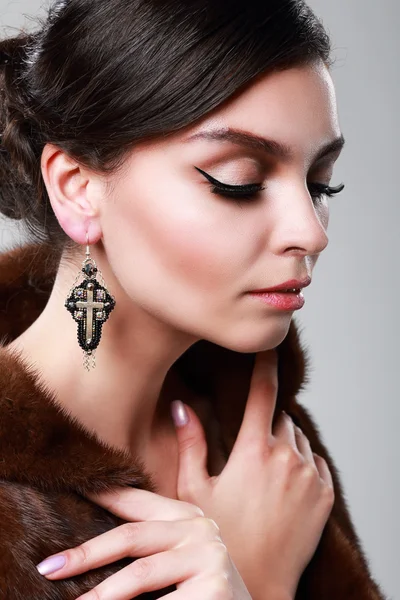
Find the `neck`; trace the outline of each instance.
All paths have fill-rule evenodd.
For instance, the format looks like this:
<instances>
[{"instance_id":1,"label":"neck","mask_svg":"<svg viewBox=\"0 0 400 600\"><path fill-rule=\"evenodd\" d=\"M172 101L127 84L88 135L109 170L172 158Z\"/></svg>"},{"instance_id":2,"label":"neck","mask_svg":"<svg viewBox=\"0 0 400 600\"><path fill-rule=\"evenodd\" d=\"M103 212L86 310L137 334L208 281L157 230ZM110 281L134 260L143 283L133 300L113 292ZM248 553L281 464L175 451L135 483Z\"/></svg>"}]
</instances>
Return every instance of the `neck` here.
<instances>
[{"instance_id":1,"label":"neck","mask_svg":"<svg viewBox=\"0 0 400 600\"><path fill-rule=\"evenodd\" d=\"M169 411L169 401L160 395L172 365L197 339L162 322L128 298L108 267L102 247L91 248L91 253L102 273L107 287L116 299L116 305L103 327L101 340L96 352L96 368L88 372L83 368L83 352L77 342L77 324L65 308L64 303L76 274L81 267L82 258L73 261L62 258L49 301L38 319L19 337L9 344L9 348L17 350L41 372L44 383L51 389L62 406L88 428L96 433L100 439L114 447L127 451L134 456L141 456L157 437L174 430Z\"/></svg>"}]
</instances>

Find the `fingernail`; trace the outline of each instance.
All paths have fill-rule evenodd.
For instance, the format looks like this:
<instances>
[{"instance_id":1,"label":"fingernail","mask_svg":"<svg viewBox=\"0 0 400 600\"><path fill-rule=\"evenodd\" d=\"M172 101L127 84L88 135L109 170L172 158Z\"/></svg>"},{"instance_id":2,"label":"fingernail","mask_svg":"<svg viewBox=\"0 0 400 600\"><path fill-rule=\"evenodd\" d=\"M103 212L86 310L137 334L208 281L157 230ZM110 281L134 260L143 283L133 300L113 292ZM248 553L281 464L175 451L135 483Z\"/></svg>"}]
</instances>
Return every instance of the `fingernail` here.
<instances>
[{"instance_id":1,"label":"fingernail","mask_svg":"<svg viewBox=\"0 0 400 600\"><path fill-rule=\"evenodd\" d=\"M62 555L57 555L59 556L54 556L44 560L44 561L35 566L41 575L47 575L53 573L58 570L65 566L66 562L66 558Z\"/></svg>"},{"instance_id":2,"label":"fingernail","mask_svg":"<svg viewBox=\"0 0 400 600\"><path fill-rule=\"evenodd\" d=\"M177 427L181 427L187 424L189 420L189 417L184 405L180 400L175 400L171 402L171 412L174 423Z\"/></svg>"}]
</instances>

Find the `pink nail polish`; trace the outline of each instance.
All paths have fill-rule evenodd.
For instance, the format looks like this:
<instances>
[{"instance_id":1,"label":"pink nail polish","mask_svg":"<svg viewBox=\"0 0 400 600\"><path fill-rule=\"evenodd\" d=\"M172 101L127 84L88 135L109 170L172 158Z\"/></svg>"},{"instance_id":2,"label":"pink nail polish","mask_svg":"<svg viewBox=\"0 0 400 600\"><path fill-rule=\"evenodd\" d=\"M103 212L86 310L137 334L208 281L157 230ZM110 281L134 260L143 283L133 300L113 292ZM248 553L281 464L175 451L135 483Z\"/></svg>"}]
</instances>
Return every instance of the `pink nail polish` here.
<instances>
[{"instance_id":1,"label":"pink nail polish","mask_svg":"<svg viewBox=\"0 0 400 600\"><path fill-rule=\"evenodd\" d=\"M53 573L58 570L62 568L66 564L66 560L65 556L61 555L57 555L44 560L36 566L36 567L41 575L47 575Z\"/></svg>"},{"instance_id":2,"label":"pink nail polish","mask_svg":"<svg viewBox=\"0 0 400 600\"><path fill-rule=\"evenodd\" d=\"M175 400L171 402L171 412L174 422L177 427L181 427L187 424L189 420L188 414L183 403L179 400Z\"/></svg>"}]
</instances>

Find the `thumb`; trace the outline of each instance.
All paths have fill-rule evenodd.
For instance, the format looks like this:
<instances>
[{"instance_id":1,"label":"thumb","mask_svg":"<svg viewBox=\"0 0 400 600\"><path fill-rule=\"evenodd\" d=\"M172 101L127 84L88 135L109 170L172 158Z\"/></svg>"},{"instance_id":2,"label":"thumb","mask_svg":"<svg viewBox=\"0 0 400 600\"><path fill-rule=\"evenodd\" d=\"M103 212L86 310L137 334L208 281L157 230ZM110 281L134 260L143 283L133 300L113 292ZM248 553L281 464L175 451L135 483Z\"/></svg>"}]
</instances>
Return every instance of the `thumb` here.
<instances>
[{"instance_id":1,"label":"thumb","mask_svg":"<svg viewBox=\"0 0 400 600\"><path fill-rule=\"evenodd\" d=\"M178 444L179 463L177 489L178 499L185 501L194 503L200 492L204 487L209 478L209 474L207 470L207 457L208 451L205 433L201 422L195 411L186 404L179 400L175 400L171 402L171 413L175 425Z\"/></svg>"}]
</instances>

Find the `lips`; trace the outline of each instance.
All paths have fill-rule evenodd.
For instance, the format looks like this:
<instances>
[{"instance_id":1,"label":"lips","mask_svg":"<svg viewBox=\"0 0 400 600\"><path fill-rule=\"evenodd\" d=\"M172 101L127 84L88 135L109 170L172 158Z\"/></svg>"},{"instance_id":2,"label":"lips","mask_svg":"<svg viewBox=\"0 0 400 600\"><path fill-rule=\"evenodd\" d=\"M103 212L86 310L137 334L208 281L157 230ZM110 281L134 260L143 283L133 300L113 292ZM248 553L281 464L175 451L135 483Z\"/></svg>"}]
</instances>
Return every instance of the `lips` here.
<instances>
[{"instance_id":1,"label":"lips","mask_svg":"<svg viewBox=\"0 0 400 600\"><path fill-rule=\"evenodd\" d=\"M305 279L299 280L292 279L276 286L275 287L252 290L253 293L267 293L271 292L296 293L300 293L301 289L310 285L311 281L311 277L306 277Z\"/></svg>"},{"instance_id":2,"label":"lips","mask_svg":"<svg viewBox=\"0 0 400 600\"><path fill-rule=\"evenodd\" d=\"M301 292L295 293L281 291L276 292L251 292L250 295L273 307L280 310L289 311L297 310L302 308L305 302L304 296Z\"/></svg>"}]
</instances>

